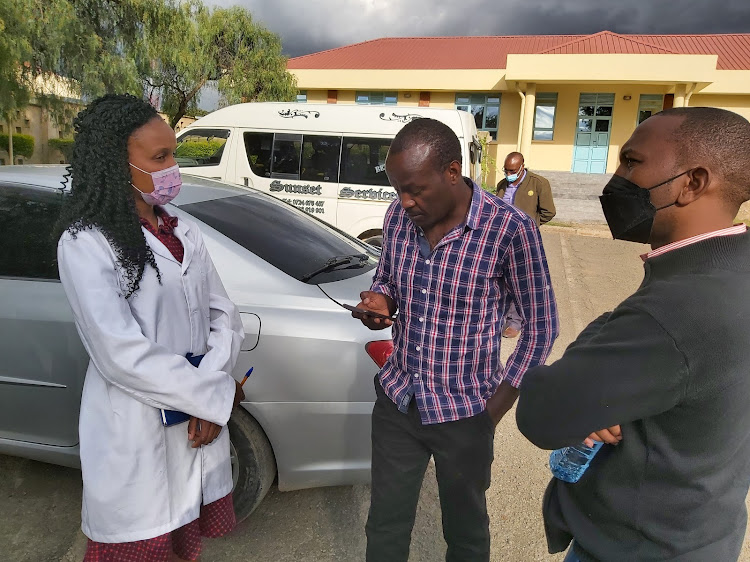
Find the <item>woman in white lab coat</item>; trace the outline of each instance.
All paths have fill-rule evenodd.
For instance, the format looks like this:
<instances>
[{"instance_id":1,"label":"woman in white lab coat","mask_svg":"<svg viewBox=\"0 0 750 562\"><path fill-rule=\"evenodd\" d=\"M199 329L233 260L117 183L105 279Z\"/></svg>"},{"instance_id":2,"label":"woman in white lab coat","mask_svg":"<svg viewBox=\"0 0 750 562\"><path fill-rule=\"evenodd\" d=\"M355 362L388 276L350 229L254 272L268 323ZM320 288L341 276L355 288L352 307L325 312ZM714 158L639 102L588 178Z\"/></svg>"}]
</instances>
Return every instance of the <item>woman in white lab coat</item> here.
<instances>
[{"instance_id":1,"label":"woman in white lab coat","mask_svg":"<svg viewBox=\"0 0 750 562\"><path fill-rule=\"evenodd\" d=\"M109 95L92 102L75 120L75 143L70 168L72 187L59 223L58 257L60 277L74 314L78 331L90 358L83 391L79 426L83 487L82 529L89 539L85 562L125 560L155 562L176 559L196 560L200 554L201 536L222 536L235 525L231 496L232 481L227 423L232 409L245 397L231 374L244 336L240 317L219 279L197 227L182 217L171 217L163 206L179 192L181 178L173 155L176 145L174 133L150 105L130 95ZM161 410L181 411L191 417L188 422L164 426ZM196 368L185 355L204 356Z\"/></svg>"}]
</instances>

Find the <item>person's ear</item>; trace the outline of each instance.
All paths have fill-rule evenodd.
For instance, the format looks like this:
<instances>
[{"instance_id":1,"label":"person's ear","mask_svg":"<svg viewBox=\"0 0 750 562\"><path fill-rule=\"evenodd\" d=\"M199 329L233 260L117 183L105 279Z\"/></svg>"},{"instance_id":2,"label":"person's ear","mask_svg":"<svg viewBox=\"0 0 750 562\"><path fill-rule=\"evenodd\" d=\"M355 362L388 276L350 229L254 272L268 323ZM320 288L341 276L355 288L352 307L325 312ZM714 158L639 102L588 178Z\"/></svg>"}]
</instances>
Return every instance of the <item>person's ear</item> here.
<instances>
[{"instance_id":1,"label":"person's ear","mask_svg":"<svg viewBox=\"0 0 750 562\"><path fill-rule=\"evenodd\" d=\"M683 187L676 202L681 205L687 205L697 200L705 195L712 188L716 188L715 181L712 186L713 175L710 170L704 167L696 167L686 174L688 181Z\"/></svg>"},{"instance_id":2,"label":"person's ear","mask_svg":"<svg viewBox=\"0 0 750 562\"><path fill-rule=\"evenodd\" d=\"M458 183L458 181L462 181L462 174L461 165L458 161L454 160L450 164L447 170L451 180L454 183Z\"/></svg>"}]
</instances>

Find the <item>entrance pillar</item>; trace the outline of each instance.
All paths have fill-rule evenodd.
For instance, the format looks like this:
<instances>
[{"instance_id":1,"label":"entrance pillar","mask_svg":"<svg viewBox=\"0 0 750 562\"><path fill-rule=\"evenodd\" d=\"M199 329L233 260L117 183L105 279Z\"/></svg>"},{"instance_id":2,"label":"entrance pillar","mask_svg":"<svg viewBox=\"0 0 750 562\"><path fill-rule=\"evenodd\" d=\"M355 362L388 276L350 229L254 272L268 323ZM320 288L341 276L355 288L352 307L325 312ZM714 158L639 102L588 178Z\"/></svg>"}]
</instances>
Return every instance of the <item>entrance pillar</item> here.
<instances>
[{"instance_id":1,"label":"entrance pillar","mask_svg":"<svg viewBox=\"0 0 750 562\"><path fill-rule=\"evenodd\" d=\"M536 93L536 83L527 83L524 111L522 116L523 124L521 138L521 153L524 155L525 159L529 159L530 155L534 121Z\"/></svg>"},{"instance_id":2,"label":"entrance pillar","mask_svg":"<svg viewBox=\"0 0 750 562\"><path fill-rule=\"evenodd\" d=\"M675 89L674 102L673 108L674 107L676 108L685 106L685 100L687 92L687 84L677 84Z\"/></svg>"}]
</instances>

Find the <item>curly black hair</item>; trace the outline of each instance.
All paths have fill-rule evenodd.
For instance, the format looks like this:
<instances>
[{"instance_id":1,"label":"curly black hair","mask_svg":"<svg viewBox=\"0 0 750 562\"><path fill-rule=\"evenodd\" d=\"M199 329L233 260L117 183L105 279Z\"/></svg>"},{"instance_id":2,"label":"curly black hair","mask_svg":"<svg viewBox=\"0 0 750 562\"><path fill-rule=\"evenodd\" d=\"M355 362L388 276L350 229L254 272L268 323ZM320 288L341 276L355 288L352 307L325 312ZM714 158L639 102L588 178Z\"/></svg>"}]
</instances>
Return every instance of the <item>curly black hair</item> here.
<instances>
[{"instance_id":1,"label":"curly black hair","mask_svg":"<svg viewBox=\"0 0 750 562\"><path fill-rule=\"evenodd\" d=\"M53 235L58 239L66 230L75 236L78 232L89 229L99 229L112 247L127 284L126 299L137 292L147 264L155 269L160 283L162 279L153 254L147 243L141 227L134 200L128 154L128 141L133 132L159 116L155 109L143 100L128 94L109 94L95 100L74 119L75 136L71 162L67 169L66 180L71 179L71 193L65 200Z\"/></svg>"}]
</instances>

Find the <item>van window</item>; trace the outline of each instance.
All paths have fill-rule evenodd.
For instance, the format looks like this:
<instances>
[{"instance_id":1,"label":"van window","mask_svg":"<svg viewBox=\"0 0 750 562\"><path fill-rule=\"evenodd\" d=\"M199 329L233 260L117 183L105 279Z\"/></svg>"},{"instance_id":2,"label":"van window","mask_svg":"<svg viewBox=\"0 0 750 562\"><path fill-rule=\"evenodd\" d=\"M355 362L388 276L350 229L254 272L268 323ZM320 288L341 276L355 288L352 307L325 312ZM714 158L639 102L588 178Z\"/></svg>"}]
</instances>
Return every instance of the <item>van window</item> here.
<instances>
[{"instance_id":1,"label":"van window","mask_svg":"<svg viewBox=\"0 0 750 562\"><path fill-rule=\"evenodd\" d=\"M304 135L302 154L302 166L300 180L318 182L338 182L339 161L342 137L326 136Z\"/></svg>"},{"instance_id":2,"label":"van window","mask_svg":"<svg viewBox=\"0 0 750 562\"><path fill-rule=\"evenodd\" d=\"M271 177L287 179L300 179L300 167L302 140L302 135L276 133L274 138L273 155L271 173Z\"/></svg>"},{"instance_id":3,"label":"van window","mask_svg":"<svg viewBox=\"0 0 750 562\"><path fill-rule=\"evenodd\" d=\"M230 131L226 129L193 129L180 136L175 153L176 161L180 167L215 166L219 165Z\"/></svg>"},{"instance_id":4,"label":"van window","mask_svg":"<svg viewBox=\"0 0 750 562\"><path fill-rule=\"evenodd\" d=\"M270 177L271 171L271 160L273 140L273 133L245 132L243 136L247 158L252 171L256 175L262 177Z\"/></svg>"},{"instance_id":5,"label":"van window","mask_svg":"<svg viewBox=\"0 0 750 562\"><path fill-rule=\"evenodd\" d=\"M340 181L346 183L386 186L391 185L385 172L385 161L392 139L372 138L357 138L345 137L341 160Z\"/></svg>"}]
</instances>

